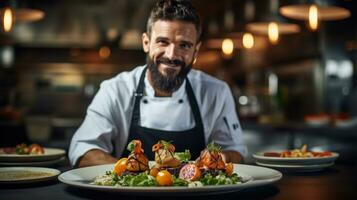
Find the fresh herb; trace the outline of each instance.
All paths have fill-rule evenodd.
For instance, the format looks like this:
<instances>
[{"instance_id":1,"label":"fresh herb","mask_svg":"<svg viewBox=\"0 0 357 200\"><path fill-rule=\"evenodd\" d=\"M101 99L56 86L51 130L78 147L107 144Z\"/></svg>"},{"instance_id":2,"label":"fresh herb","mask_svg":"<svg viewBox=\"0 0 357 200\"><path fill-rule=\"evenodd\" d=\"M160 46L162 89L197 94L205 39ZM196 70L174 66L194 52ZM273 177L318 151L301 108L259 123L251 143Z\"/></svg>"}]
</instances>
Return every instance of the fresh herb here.
<instances>
[{"instance_id":1,"label":"fresh herb","mask_svg":"<svg viewBox=\"0 0 357 200\"><path fill-rule=\"evenodd\" d=\"M168 150L169 146L172 145L172 141L170 141L160 140L159 142L163 145L164 149Z\"/></svg>"},{"instance_id":2,"label":"fresh herb","mask_svg":"<svg viewBox=\"0 0 357 200\"><path fill-rule=\"evenodd\" d=\"M134 150L135 146L134 141L136 140L132 140L127 146L127 150L130 152L132 152Z\"/></svg>"},{"instance_id":3,"label":"fresh herb","mask_svg":"<svg viewBox=\"0 0 357 200\"><path fill-rule=\"evenodd\" d=\"M201 181L203 185L220 185L235 184L240 181L238 175L235 173L230 176L231 177L226 176L223 172L216 176L212 176L211 174L207 174L203 177L200 179L200 183Z\"/></svg>"},{"instance_id":4,"label":"fresh herb","mask_svg":"<svg viewBox=\"0 0 357 200\"><path fill-rule=\"evenodd\" d=\"M117 185L124 186L155 186L157 185L156 181L154 177L148 174L148 172L144 172L134 175L129 175L117 176L118 178L116 182Z\"/></svg>"},{"instance_id":5,"label":"fresh herb","mask_svg":"<svg viewBox=\"0 0 357 200\"><path fill-rule=\"evenodd\" d=\"M221 151L221 147L217 144L216 145L213 141L207 145L207 148L209 152L220 152Z\"/></svg>"},{"instance_id":6,"label":"fresh herb","mask_svg":"<svg viewBox=\"0 0 357 200\"><path fill-rule=\"evenodd\" d=\"M178 178L174 176L173 177L173 186L188 186L189 182L186 181L186 180L179 178Z\"/></svg>"},{"instance_id":7,"label":"fresh herb","mask_svg":"<svg viewBox=\"0 0 357 200\"><path fill-rule=\"evenodd\" d=\"M186 149L185 152L176 152L174 153L174 157L182 162L187 162L191 159L191 155L189 150Z\"/></svg>"}]
</instances>

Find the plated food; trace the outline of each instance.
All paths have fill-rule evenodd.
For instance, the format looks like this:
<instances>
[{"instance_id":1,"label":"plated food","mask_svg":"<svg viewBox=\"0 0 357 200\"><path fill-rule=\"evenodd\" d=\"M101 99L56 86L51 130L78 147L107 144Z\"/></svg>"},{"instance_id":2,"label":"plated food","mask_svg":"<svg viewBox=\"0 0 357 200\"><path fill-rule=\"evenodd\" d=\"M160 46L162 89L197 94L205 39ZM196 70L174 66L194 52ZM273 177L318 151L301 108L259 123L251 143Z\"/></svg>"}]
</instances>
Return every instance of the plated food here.
<instances>
[{"instance_id":1,"label":"plated food","mask_svg":"<svg viewBox=\"0 0 357 200\"><path fill-rule=\"evenodd\" d=\"M267 167L270 167L286 171L297 171L301 172L310 171L317 171L322 170L333 165L335 160L339 157L339 154L335 152L325 151L317 152L308 150L307 145L303 145L301 149L288 150L276 151L258 152L252 155L256 159L256 164Z\"/></svg>"},{"instance_id":2,"label":"plated food","mask_svg":"<svg viewBox=\"0 0 357 200\"><path fill-rule=\"evenodd\" d=\"M227 185L241 183L247 181L234 172L234 164L225 162L220 147L213 143L209 144L206 149L202 151L200 157L194 161L190 161L190 154L189 150L182 152L175 152L175 147L172 143L162 140L152 146L152 150L155 154L155 161L149 166L149 161L145 155L141 145L141 141L137 140L133 140L129 144L127 149L132 153L126 158L121 158L114 166L113 170L107 171L102 175L95 178L92 184L96 185L121 187L126 186L146 187L155 186L174 186L195 187L211 185Z\"/></svg>"},{"instance_id":3,"label":"plated food","mask_svg":"<svg viewBox=\"0 0 357 200\"><path fill-rule=\"evenodd\" d=\"M61 174L58 178L60 181L70 186L90 190L113 193L118 193L135 196L143 196L147 197L152 196L160 196L164 195L169 196L182 196L203 195L219 194L231 192L237 192L241 190L250 188L251 189L260 186L272 184L281 179L282 177L282 173L276 170L264 167L239 164L233 164L235 173L239 174L243 181L235 184L219 185L205 185L201 187L174 186L137 186L101 185L93 184L93 180L97 180L98 176L106 172L106 171L111 172L114 168L114 164L108 164L104 165L100 165L69 170ZM149 165L151 166L155 165L155 161L149 161Z\"/></svg>"},{"instance_id":4,"label":"plated food","mask_svg":"<svg viewBox=\"0 0 357 200\"><path fill-rule=\"evenodd\" d=\"M271 157L275 157L294 158L301 158L318 157L325 157L332 156L332 152L328 151L318 152L313 151L309 151L307 150L307 146L305 143L300 149L288 150L280 152L266 152L262 155L266 156Z\"/></svg>"},{"instance_id":5,"label":"plated food","mask_svg":"<svg viewBox=\"0 0 357 200\"><path fill-rule=\"evenodd\" d=\"M0 151L5 154L11 154L26 155L30 155L28 154L35 155L40 155L45 153L45 151L43 147L38 144L35 143L28 145L24 143L20 143L22 144L19 144L14 147L9 147L1 148Z\"/></svg>"},{"instance_id":6,"label":"plated food","mask_svg":"<svg viewBox=\"0 0 357 200\"><path fill-rule=\"evenodd\" d=\"M64 160L65 156L65 150L56 148L47 148L42 146L38 144L32 144L28 145L24 143L11 147L0 148L0 166L46 166L54 164Z\"/></svg>"}]
</instances>

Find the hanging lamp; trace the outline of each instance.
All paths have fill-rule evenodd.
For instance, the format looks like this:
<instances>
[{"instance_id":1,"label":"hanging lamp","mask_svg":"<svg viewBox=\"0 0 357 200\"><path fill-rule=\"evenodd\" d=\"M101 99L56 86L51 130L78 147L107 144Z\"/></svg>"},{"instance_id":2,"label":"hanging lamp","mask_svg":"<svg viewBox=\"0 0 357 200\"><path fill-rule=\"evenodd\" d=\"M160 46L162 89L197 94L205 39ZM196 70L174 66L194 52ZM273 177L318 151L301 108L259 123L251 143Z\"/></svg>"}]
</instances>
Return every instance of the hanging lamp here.
<instances>
[{"instance_id":1,"label":"hanging lamp","mask_svg":"<svg viewBox=\"0 0 357 200\"><path fill-rule=\"evenodd\" d=\"M45 14L43 11L35 9L23 8L16 8L6 7L0 9L0 14L3 28L5 32L10 32L15 22L32 22L40 20L44 18Z\"/></svg>"},{"instance_id":2,"label":"hanging lamp","mask_svg":"<svg viewBox=\"0 0 357 200\"><path fill-rule=\"evenodd\" d=\"M284 34L289 34L298 33L300 30L299 26L295 24L289 23L280 22L278 19L278 15L279 1L277 0L270 0L269 4L270 6L270 10L265 22L252 22L247 24L246 26L246 30L254 34L267 35L271 44L277 44L281 35Z\"/></svg>"},{"instance_id":3,"label":"hanging lamp","mask_svg":"<svg viewBox=\"0 0 357 200\"><path fill-rule=\"evenodd\" d=\"M298 5L292 5L284 6L279 9L280 14L288 18L298 20L304 20L308 21L309 26L311 30L316 30L318 26L318 22L321 21L342 20L351 16L351 12L347 9L341 7L333 6L321 6L314 4L300 4Z\"/></svg>"}]
</instances>

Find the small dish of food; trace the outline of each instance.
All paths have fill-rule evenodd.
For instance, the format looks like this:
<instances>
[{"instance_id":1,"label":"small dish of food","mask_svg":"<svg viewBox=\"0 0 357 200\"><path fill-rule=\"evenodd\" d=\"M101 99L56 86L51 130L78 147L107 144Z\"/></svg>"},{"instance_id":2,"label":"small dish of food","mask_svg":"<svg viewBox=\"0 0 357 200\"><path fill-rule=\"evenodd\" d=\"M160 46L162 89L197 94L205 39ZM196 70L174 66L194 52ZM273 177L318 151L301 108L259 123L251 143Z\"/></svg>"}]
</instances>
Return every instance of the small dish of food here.
<instances>
[{"instance_id":1,"label":"small dish of food","mask_svg":"<svg viewBox=\"0 0 357 200\"><path fill-rule=\"evenodd\" d=\"M325 164L329 163L330 164L334 162L339 156L339 154L335 152L325 151L318 152L316 151L308 151L307 145L303 145L300 149L288 150L267 151L259 152L253 154L257 164L266 164L263 166L272 165L295 165L293 166L300 165L305 165L303 166L312 165Z\"/></svg>"},{"instance_id":2,"label":"small dish of food","mask_svg":"<svg viewBox=\"0 0 357 200\"><path fill-rule=\"evenodd\" d=\"M0 162L24 162L45 161L59 159L65 155L65 150L56 148L50 148L42 147L41 145L37 144L32 144L28 145L24 143L20 144L19 144L14 147L8 147L0 148Z\"/></svg>"}]
</instances>

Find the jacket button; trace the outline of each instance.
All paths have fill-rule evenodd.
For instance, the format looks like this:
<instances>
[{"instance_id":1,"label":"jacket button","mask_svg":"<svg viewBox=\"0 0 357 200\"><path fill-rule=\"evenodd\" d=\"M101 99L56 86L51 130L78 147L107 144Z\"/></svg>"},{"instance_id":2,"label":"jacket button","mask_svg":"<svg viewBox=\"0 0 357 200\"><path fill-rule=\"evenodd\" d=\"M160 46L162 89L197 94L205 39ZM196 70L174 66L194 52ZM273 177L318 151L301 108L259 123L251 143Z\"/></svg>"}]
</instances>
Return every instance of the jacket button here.
<instances>
[{"instance_id":1,"label":"jacket button","mask_svg":"<svg viewBox=\"0 0 357 200\"><path fill-rule=\"evenodd\" d=\"M182 99L179 99L178 103L181 103L179 104L183 103L183 100Z\"/></svg>"},{"instance_id":2,"label":"jacket button","mask_svg":"<svg viewBox=\"0 0 357 200\"><path fill-rule=\"evenodd\" d=\"M148 100L147 99L143 99L143 103L146 104L148 103Z\"/></svg>"}]
</instances>

